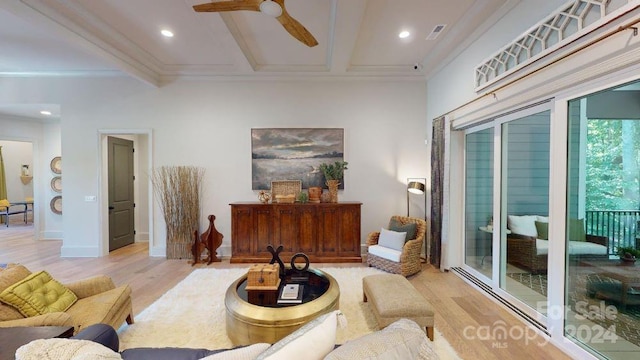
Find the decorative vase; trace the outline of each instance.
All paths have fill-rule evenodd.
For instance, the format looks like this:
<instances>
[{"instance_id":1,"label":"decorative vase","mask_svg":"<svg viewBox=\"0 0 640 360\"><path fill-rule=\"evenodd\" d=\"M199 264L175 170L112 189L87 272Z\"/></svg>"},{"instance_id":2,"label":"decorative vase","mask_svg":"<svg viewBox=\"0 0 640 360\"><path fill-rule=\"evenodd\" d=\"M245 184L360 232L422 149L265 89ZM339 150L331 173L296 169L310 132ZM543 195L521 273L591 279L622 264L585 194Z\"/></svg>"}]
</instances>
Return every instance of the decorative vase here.
<instances>
[{"instance_id":1,"label":"decorative vase","mask_svg":"<svg viewBox=\"0 0 640 360\"><path fill-rule=\"evenodd\" d=\"M261 203L266 204L270 201L271 195L270 193L263 190L264 191L260 191L258 198Z\"/></svg>"},{"instance_id":2,"label":"decorative vase","mask_svg":"<svg viewBox=\"0 0 640 360\"><path fill-rule=\"evenodd\" d=\"M316 186L312 186L314 187L309 187L308 191L309 193L309 202L314 203L321 203L322 187Z\"/></svg>"},{"instance_id":3,"label":"decorative vase","mask_svg":"<svg viewBox=\"0 0 640 360\"><path fill-rule=\"evenodd\" d=\"M338 187L341 181L337 180L327 180L327 185L329 189L330 198L329 202L333 203L337 203L338 201Z\"/></svg>"}]
</instances>

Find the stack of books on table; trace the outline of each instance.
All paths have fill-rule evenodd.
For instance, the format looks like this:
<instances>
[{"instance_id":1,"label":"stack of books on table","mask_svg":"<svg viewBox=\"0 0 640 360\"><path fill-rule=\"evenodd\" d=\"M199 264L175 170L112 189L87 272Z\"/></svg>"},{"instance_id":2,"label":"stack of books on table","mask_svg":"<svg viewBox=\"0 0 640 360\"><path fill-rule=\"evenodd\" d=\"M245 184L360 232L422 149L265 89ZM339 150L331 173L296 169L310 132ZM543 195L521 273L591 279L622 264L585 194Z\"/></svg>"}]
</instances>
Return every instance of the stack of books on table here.
<instances>
[{"instance_id":1,"label":"stack of books on table","mask_svg":"<svg viewBox=\"0 0 640 360\"><path fill-rule=\"evenodd\" d=\"M279 296L277 302L279 304L298 304L302 303L303 291L303 284L285 284L282 288Z\"/></svg>"}]
</instances>

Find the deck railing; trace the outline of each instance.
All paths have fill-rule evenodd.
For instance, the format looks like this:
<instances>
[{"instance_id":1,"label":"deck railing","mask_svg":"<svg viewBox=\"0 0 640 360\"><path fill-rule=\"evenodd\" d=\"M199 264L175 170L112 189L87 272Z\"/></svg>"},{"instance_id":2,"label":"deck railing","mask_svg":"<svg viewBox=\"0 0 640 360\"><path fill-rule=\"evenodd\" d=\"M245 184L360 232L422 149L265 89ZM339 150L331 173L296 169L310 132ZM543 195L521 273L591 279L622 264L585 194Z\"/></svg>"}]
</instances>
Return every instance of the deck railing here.
<instances>
[{"instance_id":1,"label":"deck railing","mask_svg":"<svg viewBox=\"0 0 640 360\"><path fill-rule=\"evenodd\" d=\"M603 211L586 211L585 221L586 233L594 235L605 236L609 239L609 254L613 255L617 254L617 248L623 246L629 246L636 247L636 240L640 235L640 211L634 210L629 211L619 210L607 210Z\"/></svg>"}]
</instances>

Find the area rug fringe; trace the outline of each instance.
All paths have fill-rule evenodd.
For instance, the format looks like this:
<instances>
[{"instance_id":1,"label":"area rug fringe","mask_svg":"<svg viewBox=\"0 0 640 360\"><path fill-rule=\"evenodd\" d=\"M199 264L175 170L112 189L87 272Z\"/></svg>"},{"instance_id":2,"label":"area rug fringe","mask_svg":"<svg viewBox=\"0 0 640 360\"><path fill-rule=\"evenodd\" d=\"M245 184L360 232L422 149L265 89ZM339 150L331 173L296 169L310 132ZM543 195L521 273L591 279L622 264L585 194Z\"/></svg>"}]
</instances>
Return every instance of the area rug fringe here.
<instances>
[{"instance_id":1,"label":"area rug fringe","mask_svg":"<svg viewBox=\"0 0 640 360\"><path fill-rule=\"evenodd\" d=\"M137 315L133 325L124 325L119 329L120 345L121 350L137 347L181 347L219 349L234 347L226 334L225 320L224 296L228 285L247 272L243 267L231 269L196 269L182 281L147 308ZM336 279L340 287L340 308L347 319L347 328L338 330L337 343L342 343L377 330L377 324L368 304L362 301L362 277L382 272L374 268L360 267L348 268L318 267ZM436 327L436 333L434 346L441 359L460 359Z\"/></svg>"}]
</instances>

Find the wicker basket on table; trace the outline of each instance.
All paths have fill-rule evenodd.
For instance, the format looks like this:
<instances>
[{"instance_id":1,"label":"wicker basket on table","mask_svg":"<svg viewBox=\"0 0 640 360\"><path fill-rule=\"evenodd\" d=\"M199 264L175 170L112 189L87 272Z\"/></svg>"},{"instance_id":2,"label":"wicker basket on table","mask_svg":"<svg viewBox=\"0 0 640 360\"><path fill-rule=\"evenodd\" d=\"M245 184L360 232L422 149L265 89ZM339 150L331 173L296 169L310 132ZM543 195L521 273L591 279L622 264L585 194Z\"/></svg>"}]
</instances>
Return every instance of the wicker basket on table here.
<instances>
[{"instance_id":1,"label":"wicker basket on table","mask_svg":"<svg viewBox=\"0 0 640 360\"><path fill-rule=\"evenodd\" d=\"M281 180L279 181L271 181L271 193L273 202L278 203L294 203L297 196L302 191L301 180Z\"/></svg>"}]
</instances>

